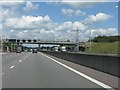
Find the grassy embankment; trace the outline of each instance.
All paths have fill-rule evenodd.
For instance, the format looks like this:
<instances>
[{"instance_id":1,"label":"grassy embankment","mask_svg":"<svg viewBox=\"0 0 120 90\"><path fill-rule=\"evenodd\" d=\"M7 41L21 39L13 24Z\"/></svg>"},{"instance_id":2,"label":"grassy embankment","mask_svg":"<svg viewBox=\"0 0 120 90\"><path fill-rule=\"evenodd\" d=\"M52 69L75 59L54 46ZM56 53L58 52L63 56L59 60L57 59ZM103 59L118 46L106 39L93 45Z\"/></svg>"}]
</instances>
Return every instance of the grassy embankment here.
<instances>
[{"instance_id":1,"label":"grassy embankment","mask_svg":"<svg viewBox=\"0 0 120 90\"><path fill-rule=\"evenodd\" d=\"M119 46L118 42L107 42L93 43L92 41L91 49L91 53L100 54L118 54L118 44ZM90 48L88 47L89 45L89 43L86 43L85 46L86 51L85 49L86 54L87 53L90 53Z\"/></svg>"}]
</instances>

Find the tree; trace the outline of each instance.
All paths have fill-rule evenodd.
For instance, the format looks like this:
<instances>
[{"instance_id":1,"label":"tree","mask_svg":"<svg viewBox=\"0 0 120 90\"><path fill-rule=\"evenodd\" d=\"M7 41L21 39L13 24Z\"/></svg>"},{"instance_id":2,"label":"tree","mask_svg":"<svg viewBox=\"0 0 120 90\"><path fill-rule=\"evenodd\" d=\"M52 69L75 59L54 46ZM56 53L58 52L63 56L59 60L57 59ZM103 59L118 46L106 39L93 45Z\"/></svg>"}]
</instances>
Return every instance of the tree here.
<instances>
[{"instance_id":1,"label":"tree","mask_svg":"<svg viewBox=\"0 0 120 90\"><path fill-rule=\"evenodd\" d=\"M104 36L106 35L102 36L94 37L91 41L94 42L111 42L120 41L120 36L119 35L115 36ZM90 40L88 40L89 41L90 43Z\"/></svg>"}]
</instances>

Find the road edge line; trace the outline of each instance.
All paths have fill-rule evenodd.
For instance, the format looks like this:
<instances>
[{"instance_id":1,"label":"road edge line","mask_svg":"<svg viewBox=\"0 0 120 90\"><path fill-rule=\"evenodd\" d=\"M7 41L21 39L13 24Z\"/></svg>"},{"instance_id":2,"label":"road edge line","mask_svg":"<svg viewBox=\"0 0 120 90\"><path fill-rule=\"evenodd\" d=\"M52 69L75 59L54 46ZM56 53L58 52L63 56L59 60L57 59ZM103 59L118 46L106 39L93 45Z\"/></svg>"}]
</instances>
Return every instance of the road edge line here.
<instances>
[{"instance_id":1,"label":"road edge line","mask_svg":"<svg viewBox=\"0 0 120 90\"><path fill-rule=\"evenodd\" d=\"M112 88L112 87L101 82L85 74L70 67L52 58L42 53L39 54L41 54L55 62L64 67L77 74L81 76L94 83L104 88L109 89L116 90Z\"/></svg>"}]
</instances>

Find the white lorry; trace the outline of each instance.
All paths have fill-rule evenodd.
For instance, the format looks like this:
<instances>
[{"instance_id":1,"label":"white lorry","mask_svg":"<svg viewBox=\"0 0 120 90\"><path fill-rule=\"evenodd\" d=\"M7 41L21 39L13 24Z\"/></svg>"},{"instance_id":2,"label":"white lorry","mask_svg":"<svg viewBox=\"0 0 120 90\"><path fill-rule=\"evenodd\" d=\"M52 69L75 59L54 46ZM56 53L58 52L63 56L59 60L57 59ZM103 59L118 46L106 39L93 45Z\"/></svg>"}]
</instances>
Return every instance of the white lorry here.
<instances>
[{"instance_id":1,"label":"white lorry","mask_svg":"<svg viewBox=\"0 0 120 90\"><path fill-rule=\"evenodd\" d=\"M62 52L66 52L67 51L65 46L62 46L61 49Z\"/></svg>"}]
</instances>

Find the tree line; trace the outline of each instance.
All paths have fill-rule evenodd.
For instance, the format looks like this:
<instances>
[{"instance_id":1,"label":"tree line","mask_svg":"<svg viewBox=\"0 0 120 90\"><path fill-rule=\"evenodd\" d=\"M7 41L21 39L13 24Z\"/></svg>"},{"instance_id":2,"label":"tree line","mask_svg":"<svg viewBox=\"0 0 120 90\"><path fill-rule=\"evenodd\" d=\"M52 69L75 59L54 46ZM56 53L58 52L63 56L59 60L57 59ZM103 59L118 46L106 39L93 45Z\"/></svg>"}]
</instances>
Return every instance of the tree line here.
<instances>
[{"instance_id":1,"label":"tree line","mask_svg":"<svg viewBox=\"0 0 120 90\"><path fill-rule=\"evenodd\" d=\"M113 42L120 41L120 36L118 35L114 36L99 36L95 37L92 39L90 40L93 42ZM89 39L88 41L90 41Z\"/></svg>"}]
</instances>

